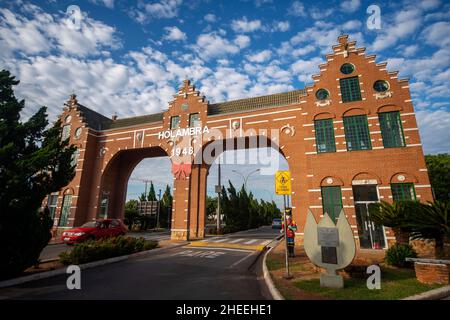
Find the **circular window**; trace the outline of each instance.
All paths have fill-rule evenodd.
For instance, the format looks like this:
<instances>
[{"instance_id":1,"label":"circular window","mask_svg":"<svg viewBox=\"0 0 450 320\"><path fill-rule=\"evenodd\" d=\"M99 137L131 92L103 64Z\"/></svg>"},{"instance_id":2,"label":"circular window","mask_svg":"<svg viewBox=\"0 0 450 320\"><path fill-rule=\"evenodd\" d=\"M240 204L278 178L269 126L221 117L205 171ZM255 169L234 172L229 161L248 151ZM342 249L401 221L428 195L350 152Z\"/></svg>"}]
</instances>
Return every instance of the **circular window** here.
<instances>
[{"instance_id":1,"label":"circular window","mask_svg":"<svg viewBox=\"0 0 450 320\"><path fill-rule=\"evenodd\" d=\"M389 83L387 81L383 80L378 80L374 83L373 87L375 91L380 92L384 92L388 90L389 88Z\"/></svg>"},{"instance_id":2,"label":"circular window","mask_svg":"<svg viewBox=\"0 0 450 320\"><path fill-rule=\"evenodd\" d=\"M329 96L330 95L328 90L321 88L316 91L316 98L319 100L324 100L328 98Z\"/></svg>"},{"instance_id":3,"label":"circular window","mask_svg":"<svg viewBox=\"0 0 450 320\"><path fill-rule=\"evenodd\" d=\"M75 133L75 138L78 138L76 139L80 138L82 130L82 128L80 127L76 129L74 135Z\"/></svg>"},{"instance_id":4,"label":"circular window","mask_svg":"<svg viewBox=\"0 0 450 320\"><path fill-rule=\"evenodd\" d=\"M349 63L346 63L341 66L340 71L344 74L350 74L355 70L355 66L353 64Z\"/></svg>"}]
</instances>

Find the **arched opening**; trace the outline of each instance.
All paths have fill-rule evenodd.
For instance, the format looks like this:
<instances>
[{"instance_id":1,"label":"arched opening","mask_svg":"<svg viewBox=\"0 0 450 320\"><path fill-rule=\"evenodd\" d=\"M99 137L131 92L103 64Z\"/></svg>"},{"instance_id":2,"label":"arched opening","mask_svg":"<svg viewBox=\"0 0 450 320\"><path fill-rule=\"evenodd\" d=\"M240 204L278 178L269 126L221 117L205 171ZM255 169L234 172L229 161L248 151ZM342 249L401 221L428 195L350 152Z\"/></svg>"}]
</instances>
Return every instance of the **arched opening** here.
<instances>
[{"instance_id":1,"label":"arched opening","mask_svg":"<svg viewBox=\"0 0 450 320\"><path fill-rule=\"evenodd\" d=\"M162 189L164 182L171 187L173 183L172 175L170 173L170 161L165 151L159 147L146 148L130 150L122 150L116 153L107 165L102 175L97 212L97 218L114 218L125 219L125 202L130 199L135 199L139 201L139 197L145 192L145 181L148 181L147 186L149 189L151 180L157 182L157 193L161 187L161 196L165 189ZM140 189L138 185L142 185L142 191L138 195Z\"/></svg>"},{"instance_id":2,"label":"arched opening","mask_svg":"<svg viewBox=\"0 0 450 320\"><path fill-rule=\"evenodd\" d=\"M222 231L228 232L244 230L270 224L276 213L279 219L283 205L283 197L275 195L274 176L278 170L289 170L289 165L282 151L278 145L265 136L247 137L214 141L205 148L205 152L213 155L213 160L208 169L205 216L205 234L214 233L217 227L218 191L221 191L220 198L221 213L219 221ZM247 211L240 208L238 204L233 202L235 200L240 203L250 203ZM239 211L242 219L235 219ZM229 212L235 213L233 218ZM232 208L225 208L226 204Z\"/></svg>"}]
</instances>

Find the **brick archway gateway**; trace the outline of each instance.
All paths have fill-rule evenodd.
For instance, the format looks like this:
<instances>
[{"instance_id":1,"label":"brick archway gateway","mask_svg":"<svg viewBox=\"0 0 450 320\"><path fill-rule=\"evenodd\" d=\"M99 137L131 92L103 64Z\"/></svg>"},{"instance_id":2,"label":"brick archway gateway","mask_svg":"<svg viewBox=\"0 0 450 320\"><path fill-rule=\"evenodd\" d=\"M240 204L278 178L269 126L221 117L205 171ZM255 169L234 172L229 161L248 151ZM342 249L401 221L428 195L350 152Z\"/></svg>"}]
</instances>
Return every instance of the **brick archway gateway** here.
<instances>
[{"instance_id":1,"label":"brick archway gateway","mask_svg":"<svg viewBox=\"0 0 450 320\"><path fill-rule=\"evenodd\" d=\"M80 104L73 94L68 101L61 116L64 136L69 136L71 142L80 146L75 179L59 193L56 211L55 230L79 225L97 216L102 208L102 198L107 195L111 200L107 206L111 216L121 216L124 198L123 186L135 165L143 158L166 155L171 159L174 184L172 239L203 238L202 222L205 208L206 178L210 163L221 151L210 152L212 147L231 141L237 144L255 143L257 137L265 137L256 146L265 141L278 148L288 162L292 177L292 213L299 226L300 240L308 208L319 218L324 211L323 187L340 188L341 204L358 240L359 232L353 189L361 185L375 185L380 200L392 201L394 196L405 193L411 185L397 187L394 195L393 184L410 183L408 177L416 177L412 183L415 197L420 201L433 200L407 79L397 79L398 71L386 71L386 63L375 63L375 55L366 55L365 48L359 48L345 36L340 36L337 44L332 47L333 53L326 55L326 63L319 65L320 73L312 76L314 83L303 89L282 93L212 104L186 79L162 113L122 119L106 117ZM404 143L400 146L393 147L385 143L380 115L388 111L397 112ZM363 117L367 123L366 128L368 139L364 150L352 151L348 139L353 132L344 130L347 117ZM328 134L333 136L331 151L323 152L318 148L317 121L329 120ZM352 179L367 171L373 173L378 179ZM373 85L381 79L387 85L381 92ZM73 194L64 201L63 190L73 188ZM343 73L340 67L345 64L351 65L350 72ZM357 93L357 98L348 100L348 92ZM385 235L388 242L394 238L388 230ZM63 213L69 215L63 219L58 218ZM64 225L57 226L58 221L65 221Z\"/></svg>"}]
</instances>

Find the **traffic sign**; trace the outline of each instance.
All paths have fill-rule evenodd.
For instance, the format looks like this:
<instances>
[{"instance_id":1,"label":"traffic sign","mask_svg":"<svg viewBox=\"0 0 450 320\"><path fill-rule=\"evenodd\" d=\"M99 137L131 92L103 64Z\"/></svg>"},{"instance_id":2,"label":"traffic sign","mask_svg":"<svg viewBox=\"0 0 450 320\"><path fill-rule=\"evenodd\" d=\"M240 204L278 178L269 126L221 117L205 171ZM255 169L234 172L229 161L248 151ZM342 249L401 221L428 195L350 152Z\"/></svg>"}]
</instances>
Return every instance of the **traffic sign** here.
<instances>
[{"instance_id":1,"label":"traffic sign","mask_svg":"<svg viewBox=\"0 0 450 320\"><path fill-rule=\"evenodd\" d=\"M275 193L278 195L291 195L291 175L290 171L277 171L275 175Z\"/></svg>"}]
</instances>

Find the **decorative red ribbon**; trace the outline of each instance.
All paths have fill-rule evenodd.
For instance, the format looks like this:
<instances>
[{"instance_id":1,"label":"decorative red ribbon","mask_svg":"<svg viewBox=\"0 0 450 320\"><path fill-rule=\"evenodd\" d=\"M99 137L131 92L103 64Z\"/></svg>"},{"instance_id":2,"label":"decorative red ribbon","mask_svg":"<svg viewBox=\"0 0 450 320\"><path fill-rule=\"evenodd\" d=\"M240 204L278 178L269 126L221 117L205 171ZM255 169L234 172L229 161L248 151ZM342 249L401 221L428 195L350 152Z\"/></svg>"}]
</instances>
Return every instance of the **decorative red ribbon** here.
<instances>
[{"instance_id":1,"label":"decorative red ribbon","mask_svg":"<svg viewBox=\"0 0 450 320\"><path fill-rule=\"evenodd\" d=\"M180 180L184 180L190 175L191 171L191 165L189 162L188 164L182 163L181 164L173 163L172 166L172 173L174 174L175 178Z\"/></svg>"}]
</instances>

